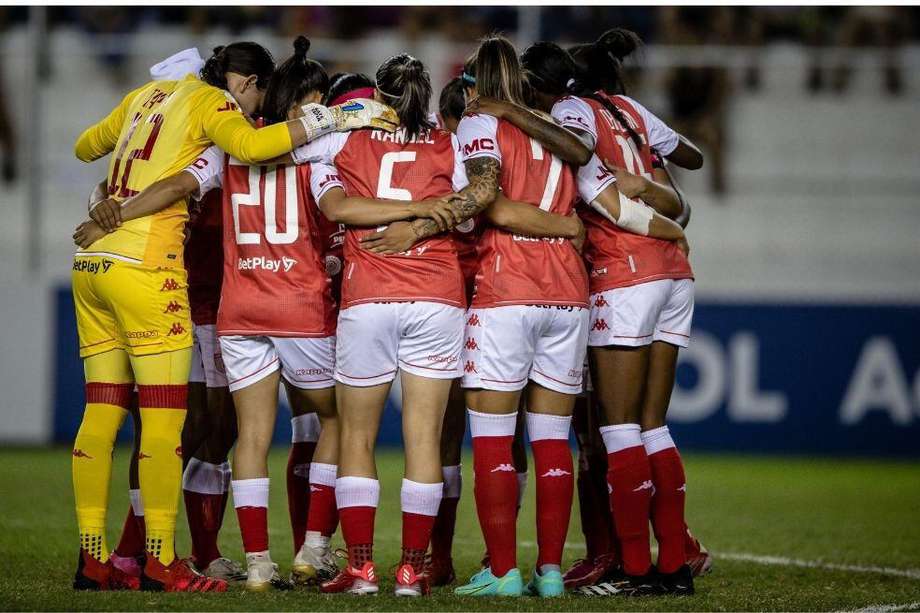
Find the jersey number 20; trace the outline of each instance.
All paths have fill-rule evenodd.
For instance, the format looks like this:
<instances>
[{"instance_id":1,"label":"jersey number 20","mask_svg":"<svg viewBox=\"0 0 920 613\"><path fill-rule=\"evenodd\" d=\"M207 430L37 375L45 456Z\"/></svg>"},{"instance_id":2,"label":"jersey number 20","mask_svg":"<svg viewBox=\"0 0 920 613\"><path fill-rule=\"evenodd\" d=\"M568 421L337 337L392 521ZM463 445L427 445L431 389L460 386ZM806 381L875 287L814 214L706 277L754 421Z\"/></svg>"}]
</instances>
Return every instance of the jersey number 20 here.
<instances>
[{"instance_id":1,"label":"jersey number 20","mask_svg":"<svg viewBox=\"0 0 920 613\"><path fill-rule=\"evenodd\" d=\"M264 193L260 188L261 167L249 166L249 193L231 193L231 202L235 236L237 244L261 244L261 234L257 232L243 232L240 227L240 206L262 206L264 211L264 235L267 243L279 245L295 243L299 232L297 185L297 179L294 170L275 167L265 172ZM282 233L277 230L276 211L278 190L277 179L279 171L283 174L284 187L285 229Z\"/></svg>"}]
</instances>

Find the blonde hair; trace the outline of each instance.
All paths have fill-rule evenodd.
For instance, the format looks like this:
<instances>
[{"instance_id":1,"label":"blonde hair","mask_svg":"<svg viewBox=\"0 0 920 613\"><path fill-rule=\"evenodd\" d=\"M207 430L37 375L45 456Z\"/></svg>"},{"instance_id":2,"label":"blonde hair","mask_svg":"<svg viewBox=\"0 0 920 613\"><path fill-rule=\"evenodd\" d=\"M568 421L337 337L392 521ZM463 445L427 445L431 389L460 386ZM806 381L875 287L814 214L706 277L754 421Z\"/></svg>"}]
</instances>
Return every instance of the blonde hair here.
<instances>
[{"instance_id":1,"label":"blonde hair","mask_svg":"<svg viewBox=\"0 0 920 613\"><path fill-rule=\"evenodd\" d=\"M476 88L479 95L505 101L525 105L523 79L523 73L516 50L509 40L501 36L490 36L482 40L475 57L475 70Z\"/></svg>"}]
</instances>

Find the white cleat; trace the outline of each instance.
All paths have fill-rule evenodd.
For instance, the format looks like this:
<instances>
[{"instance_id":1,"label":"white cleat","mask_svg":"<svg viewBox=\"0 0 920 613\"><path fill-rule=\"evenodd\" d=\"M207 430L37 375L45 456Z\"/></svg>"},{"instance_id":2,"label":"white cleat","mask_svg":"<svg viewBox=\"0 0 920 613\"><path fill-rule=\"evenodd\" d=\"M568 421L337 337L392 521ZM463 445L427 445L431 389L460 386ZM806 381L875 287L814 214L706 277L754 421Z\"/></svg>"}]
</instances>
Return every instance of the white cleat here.
<instances>
[{"instance_id":1,"label":"white cleat","mask_svg":"<svg viewBox=\"0 0 920 613\"><path fill-rule=\"evenodd\" d=\"M290 582L281 577L278 571L278 565L272 562L268 552L247 553L247 576L245 584L245 590L255 592L262 592L274 589L281 590L289 590L293 587Z\"/></svg>"},{"instance_id":2,"label":"white cleat","mask_svg":"<svg viewBox=\"0 0 920 613\"><path fill-rule=\"evenodd\" d=\"M247 573L238 562L222 557L212 561L202 572L205 576L224 580L229 582L232 581L243 581L247 579Z\"/></svg>"},{"instance_id":3,"label":"white cleat","mask_svg":"<svg viewBox=\"0 0 920 613\"><path fill-rule=\"evenodd\" d=\"M308 539L302 546L295 557L292 564L291 580L294 584L303 585L317 584L335 578L339 572L337 557L330 547L329 538L320 536L320 540Z\"/></svg>"}]
</instances>

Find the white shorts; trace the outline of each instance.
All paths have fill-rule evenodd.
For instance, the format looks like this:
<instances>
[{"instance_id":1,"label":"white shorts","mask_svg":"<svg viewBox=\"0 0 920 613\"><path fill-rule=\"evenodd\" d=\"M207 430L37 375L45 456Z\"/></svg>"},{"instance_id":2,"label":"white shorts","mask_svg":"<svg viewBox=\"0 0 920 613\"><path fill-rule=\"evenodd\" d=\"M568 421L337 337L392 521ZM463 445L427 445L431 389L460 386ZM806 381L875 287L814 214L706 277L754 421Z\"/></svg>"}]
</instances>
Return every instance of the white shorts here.
<instances>
[{"instance_id":1,"label":"white shorts","mask_svg":"<svg viewBox=\"0 0 920 613\"><path fill-rule=\"evenodd\" d=\"M303 389L320 389L335 386L332 376L335 360L336 336L310 338L294 337L238 336L220 336L220 342L231 392L250 386L280 369L284 378L294 386Z\"/></svg>"},{"instance_id":2,"label":"white shorts","mask_svg":"<svg viewBox=\"0 0 920 613\"><path fill-rule=\"evenodd\" d=\"M582 391L583 370L586 348L589 310L581 307L532 306L517 305L488 308L471 308L467 314L463 359L463 387L505 391L515 391L525 388L529 379L549 389L562 393L575 395Z\"/></svg>"},{"instance_id":3,"label":"white shorts","mask_svg":"<svg viewBox=\"0 0 920 613\"><path fill-rule=\"evenodd\" d=\"M204 373L204 378L198 380L203 380L208 388L228 387L228 382L221 351L221 347L217 339L216 327L214 324L193 326L193 347L199 352L200 360ZM193 354L193 372L195 357Z\"/></svg>"},{"instance_id":4,"label":"white shorts","mask_svg":"<svg viewBox=\"0 0 920 613\"><path fill-rule=\"evenodd\" d=\"M189 375L189 383L205 383L206 381L197 334L197 326L193 325L192 333L193 337L190 374Z\"/></svg>"},{"instance_id":5,"label":"white shorts","mask_svg":"<svg viewBox=\"0 0 920 613\"><path fill-rule=\"evenodd\" d=\"M335 379L347 385L365 387L387 383L393 380L398 369L423 377L439 379L453 379L459 377L464 313L461 308L433 302L416 301L412 302L371 303L356 305L340 311L337 331L339 342L336 358Z\"/></svg>"},{"instance_id":6,"label":"white shorts","mask_svg":"<svg viewBox=\"0 0 920 613\"><path fill-rule=\"evenodd\" d=\"M592 305L588 346L644 346L656 341L663 341L681 347L688 347L694 304L694 284L692 279L664 279L621 288L617 288L594 294L590 298Z\"/></svg>"}]
</instances>

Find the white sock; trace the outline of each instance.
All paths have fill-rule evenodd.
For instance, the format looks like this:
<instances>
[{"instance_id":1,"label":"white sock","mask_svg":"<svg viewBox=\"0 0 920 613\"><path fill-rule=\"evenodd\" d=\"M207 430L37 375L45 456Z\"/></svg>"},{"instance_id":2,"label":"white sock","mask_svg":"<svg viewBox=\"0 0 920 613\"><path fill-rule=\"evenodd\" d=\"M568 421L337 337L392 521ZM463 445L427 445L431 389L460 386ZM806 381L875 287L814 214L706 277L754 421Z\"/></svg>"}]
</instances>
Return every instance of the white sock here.
<instances>
[{"instance_id":1,"label":"white sock","mask_svg":"<svg viewBox=\"0 0 920 613\"><path fill-rule=\"evenodd\" d=\"M144 516L144 509L140 489L129 489L129 497L133 512L136 517Z\"/></svg>"},{"instance_id":2,"label":"white sock","mask_svg":"<svg viewBox=\"0 0 920 613\"><path fill-rule=\"evenodd\" d=\"M292 417L291 421L292 429L292 443L307 442L317 443L321 429L320 421L316 413L308 413L303 415Z\"/></svg>"},{"instance_id":3,"label":"white sock","mask_svg":"<svg viewBox=\"0 0 920 613\"><path fill-rule=\"evenodd\" d=\"M224 471L223 464L216 464L205 462L193 457L189 460L183 475L183 489L192 492L211 495L220 495L226 491L226 482L229 475ZM226 469L229 470L229 464Z\"/></svg>"},{"instance_id":4,"label":"white sock","mask_svg":"<svg viewBox=\"0 0 920 613\"><path fill-rule=\"evenodd\" d=\"M440 504L444 487L443 482L433 483L421 483L403 478L401 492L401 512L436 517Z\"/></svg>"},{"instance_id":5,"label":"white sock","mask_svg":"<svg viewBox=\"0 0 920 613\"><path fill-rule=\"evenodd\" d=\"M269 478L261 478L237 480L232 480L232 488L234 504L234 508L247 507L268 507L269 493Z\"/></svg>"},{"instance_id":6,"label":"white sock","mask_svg":"<svg viewBox=\"0 0 920 613\"><path fill-rule=\"evenodd\" d=\"M641 433L641 439L646 449L646 453L650 456L655 453L671 448L675 448L676 446L669 432L667 425L647 431Z\"/></svg>"},{"instance_id":7,"label":"white sock","mask_svg":"<svg viewBox=\"0 0 920 613\"><path fill-rule=\"evenodd\" d=\"M348 476L337 478L335 484L337 509L362 506L377 508L379 502L380 485L378 480L365 477Z\"/></svg>"},{"instance_id":8,"label":"white sock","mask_svg":"<svg viewBox=\"0 0 920 613\"><path fill-rule=\"evenodd\" d=\"M642 446L642 440L639 424L628 423L630 424L623 424L604 426L599 429L603 439L607 453L610 454L629 448L637 446Z\"/></svg>"}]
</instances>

